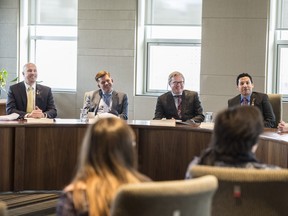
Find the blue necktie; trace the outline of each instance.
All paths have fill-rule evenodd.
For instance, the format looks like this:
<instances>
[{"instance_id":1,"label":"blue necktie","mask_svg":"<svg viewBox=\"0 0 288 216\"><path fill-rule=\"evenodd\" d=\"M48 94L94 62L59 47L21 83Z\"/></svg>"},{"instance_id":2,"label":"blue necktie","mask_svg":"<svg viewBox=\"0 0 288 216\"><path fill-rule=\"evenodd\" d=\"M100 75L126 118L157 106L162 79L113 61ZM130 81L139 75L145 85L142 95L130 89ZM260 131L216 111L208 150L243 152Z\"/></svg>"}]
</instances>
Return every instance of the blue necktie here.
<instances>
[{"instance_id":1,"label":"blue necktie","mask_svg":"<svg viewBox=\"0 0 288 216\"><path fill-rule=\"evenodd\" d=\"M103 94L103 99L105 103L106 103L108 107L110 106L111 96L113 95L109 94Z\"/></svg>"}]
</instances>

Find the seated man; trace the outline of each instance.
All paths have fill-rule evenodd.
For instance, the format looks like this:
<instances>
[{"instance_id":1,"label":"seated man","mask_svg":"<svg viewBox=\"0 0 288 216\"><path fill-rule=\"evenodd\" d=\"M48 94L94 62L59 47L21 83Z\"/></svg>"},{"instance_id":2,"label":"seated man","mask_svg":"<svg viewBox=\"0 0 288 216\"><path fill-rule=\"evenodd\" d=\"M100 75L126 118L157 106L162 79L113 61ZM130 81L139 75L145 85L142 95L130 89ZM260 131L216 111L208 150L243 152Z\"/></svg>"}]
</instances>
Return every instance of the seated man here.
<instances>
[{"instance_id":1,"label":"seated man","mask_svg":"<svg viewBox=\"0 0 288 216\"><path fill-rule=\"evenodd\" d=\"M113 80L109 72L102 70L96 74L95 78L97 85L100 89L88 92L85 96L85 99L83 107L84 109L88 109L89 112L94 112L95 115L103 113L111 113L125 120L129 119L128 118L128 99L127 94L113 90Z\"/></svg>"},{"instance_id":2,"label":"seated man","mask_svg":"<svg viewBox=\"0 0 288 216\"><path fill-rule=\"evenodd\" d=\"M157 101L154 119L160 119L164 118L169 119L178 119L183 121L192 120L199 123L204 121L203 109L200 101L197 92L186 90L184 90L185 79L182 73L175 71L170 74L168 78L168 83L172 90L159 96Z\"/></svg>"},{"instance_id":3,"label":"seated man","mask_svg":"<svg viewBox=\"0 0 288 216\"><path fill-rule=\"evenodd\" d=\"M52 93L51 88L41 85L36 82L38 73L36 65L32 63L28 63L24 65L22 73L24 77L24 81L18 83L10 86L8 93L6 107L6 113L9 114L15 113L20 114L18 118L22 118L26 117L31 118L55 118L57 115L57 111L55 107Z\"/></svg>"},{"instance_id":4,"label":"seated man","mask_svg":"<svg viewBox=\"0 0 288 216\"><path fill-rule=\"evenodd\" d=\"M243 73L239 75L238 76L236 80L236 84L240 94L233 98L229 100L228 101L228 107L230 107L244 105L256 106L261 112L263 116L264 122L264 127L271 128L275 127L276 125L276 121L274 113L267 94L252 91L254 87L253 81L251 76L247 73Z\"/></svg>"}]
</instances>

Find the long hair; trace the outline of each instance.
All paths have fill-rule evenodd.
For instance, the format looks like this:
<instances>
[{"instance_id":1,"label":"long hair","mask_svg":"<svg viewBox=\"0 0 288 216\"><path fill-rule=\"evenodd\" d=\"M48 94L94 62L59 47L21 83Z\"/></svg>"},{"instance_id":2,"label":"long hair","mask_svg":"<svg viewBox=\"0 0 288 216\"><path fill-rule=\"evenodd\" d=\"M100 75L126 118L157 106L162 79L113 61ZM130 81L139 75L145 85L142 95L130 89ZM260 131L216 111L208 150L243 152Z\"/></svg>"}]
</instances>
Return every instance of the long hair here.
<instances>
[{"instance_id":1,"label":"long hair","mask_svg":"<svg viewBox=\"0 0 288 216\"><path fill-rule=\"evenodd\" d=\"M216 118L209 149L205 151L200 160L200 164L212 165L220 158L224 156L231 159L235 161L244 155L250 154L254 145L258 142L259 136L263 131L264 126L263 121L262 115L260 111L257 107L249 106L237 106L239 107L229 108L219 113Z\"/></svg>"},{"instance_id":2,"label":"long hair","mask_svg":"<svg viewBox=\"0 0 288 216\"><path fill-rule=\"evenodd\" d=\"M136 158L133 146L135 142L135 135L132 129L123 120L116 118L104 118L99 120L95 123L89 126L82 144L81 152L79 157L77 173L72 183L73 187L73 201L76 209L81 212L85 209L84 203L89 203L89 215L102 216L110 215L110 206L112 201L119 186L126 183L135 183L140 181L140 175L136 170ZM83 190L86 191L86 196L88 197L83 196Z\"/></svg>"}]
</instances>

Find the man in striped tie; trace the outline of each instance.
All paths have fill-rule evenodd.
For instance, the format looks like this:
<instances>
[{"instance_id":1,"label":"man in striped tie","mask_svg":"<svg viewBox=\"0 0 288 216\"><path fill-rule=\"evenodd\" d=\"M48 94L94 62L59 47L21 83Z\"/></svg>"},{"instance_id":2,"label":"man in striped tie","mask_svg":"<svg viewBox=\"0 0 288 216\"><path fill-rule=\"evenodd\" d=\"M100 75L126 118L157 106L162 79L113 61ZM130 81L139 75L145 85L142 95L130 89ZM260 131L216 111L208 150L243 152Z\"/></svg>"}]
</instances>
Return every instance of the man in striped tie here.
<instances>
[{"instance_id":1,"label":"man in striped tie","mask_svg":"<svg viewBox=\"0 0 288 216\"><path fill-rule=\"evenodd\" d=\"M203 109L197 92L188 90L184 90L185 80L184 75L176 70L169 75L168 79L168 83L172 90L166 93L165 93L158 97L156 106L154 119L160 119L164 118L168 119L172 119L172 118L184 121L188 121L193 120L193 122L199 123L204 121Z\"/></svg>"}]
</instances>

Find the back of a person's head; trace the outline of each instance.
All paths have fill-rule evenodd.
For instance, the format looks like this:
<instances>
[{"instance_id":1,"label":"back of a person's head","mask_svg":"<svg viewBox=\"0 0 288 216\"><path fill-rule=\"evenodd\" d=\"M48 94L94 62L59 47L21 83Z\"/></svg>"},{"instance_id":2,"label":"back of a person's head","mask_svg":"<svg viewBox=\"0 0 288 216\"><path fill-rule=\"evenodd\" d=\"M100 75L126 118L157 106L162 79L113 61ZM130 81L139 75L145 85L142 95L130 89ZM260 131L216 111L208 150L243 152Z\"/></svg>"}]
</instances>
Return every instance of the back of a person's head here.
<instances>
[{"instance_id":1,"label":"back of a person's head","mask_svg":"<svg viewBox=\"0 0 288 216\"><path fill-rule=\"evenodd\" d=\"M4 201L3 203L0 199L0 216L7 216L8 214L7 209L7 205Z\"/></svg>"},{"instance_id":2,"label":"back of a person's head","mask_svg":"<svg viewBox=\"0 0 288 216\"><path fill-rule=\"evenodd\" d=\"M120 168L134 169L136 165L136 160L134 152L135 136L134 132L127 123L122 120L118 118L104 118L99 120L88 128L85 139L83 143L82 150L80 158L80 163L82 163L82 166L90 166L94 168L96 173L100 175L105 171L110 172L117 176Z\"/></svg>"},{"instance_id":3,"label":"back of a person's head","mask_svg":"<svg viewBox=\"0 0 288 216\"><path fill-rule=\"evenodd\" d=\"M257 143L259 136L263 131L263 119L262 115L260 111L257 107L251 106L237 106L239 107L229 108L219 113L216 117L212 139L212 144L216 152L220 154L238 155L244 153L244 154L250 152L253 146Z\"/></svg>"},{"instance_id":4,"label":"back of a person's head","mask_svg":"<svg viewBox=\"0 0 288 216\"><path fill-rule=\"evenodd\" d=\"M140 175L136 170L136 160L134 152L135 134L129 125L124 121L119 118L111 117L106 118L101 118L91 125L88 128L83 141L79 159L77 172L73 182L73 202L77 211L83 211L86 207L85 202L86 198L82 194L84 189L89 203L89 215L109 215L111 203L118 188L123 184L140 182Z\"/></svg>"}]
</instances>

